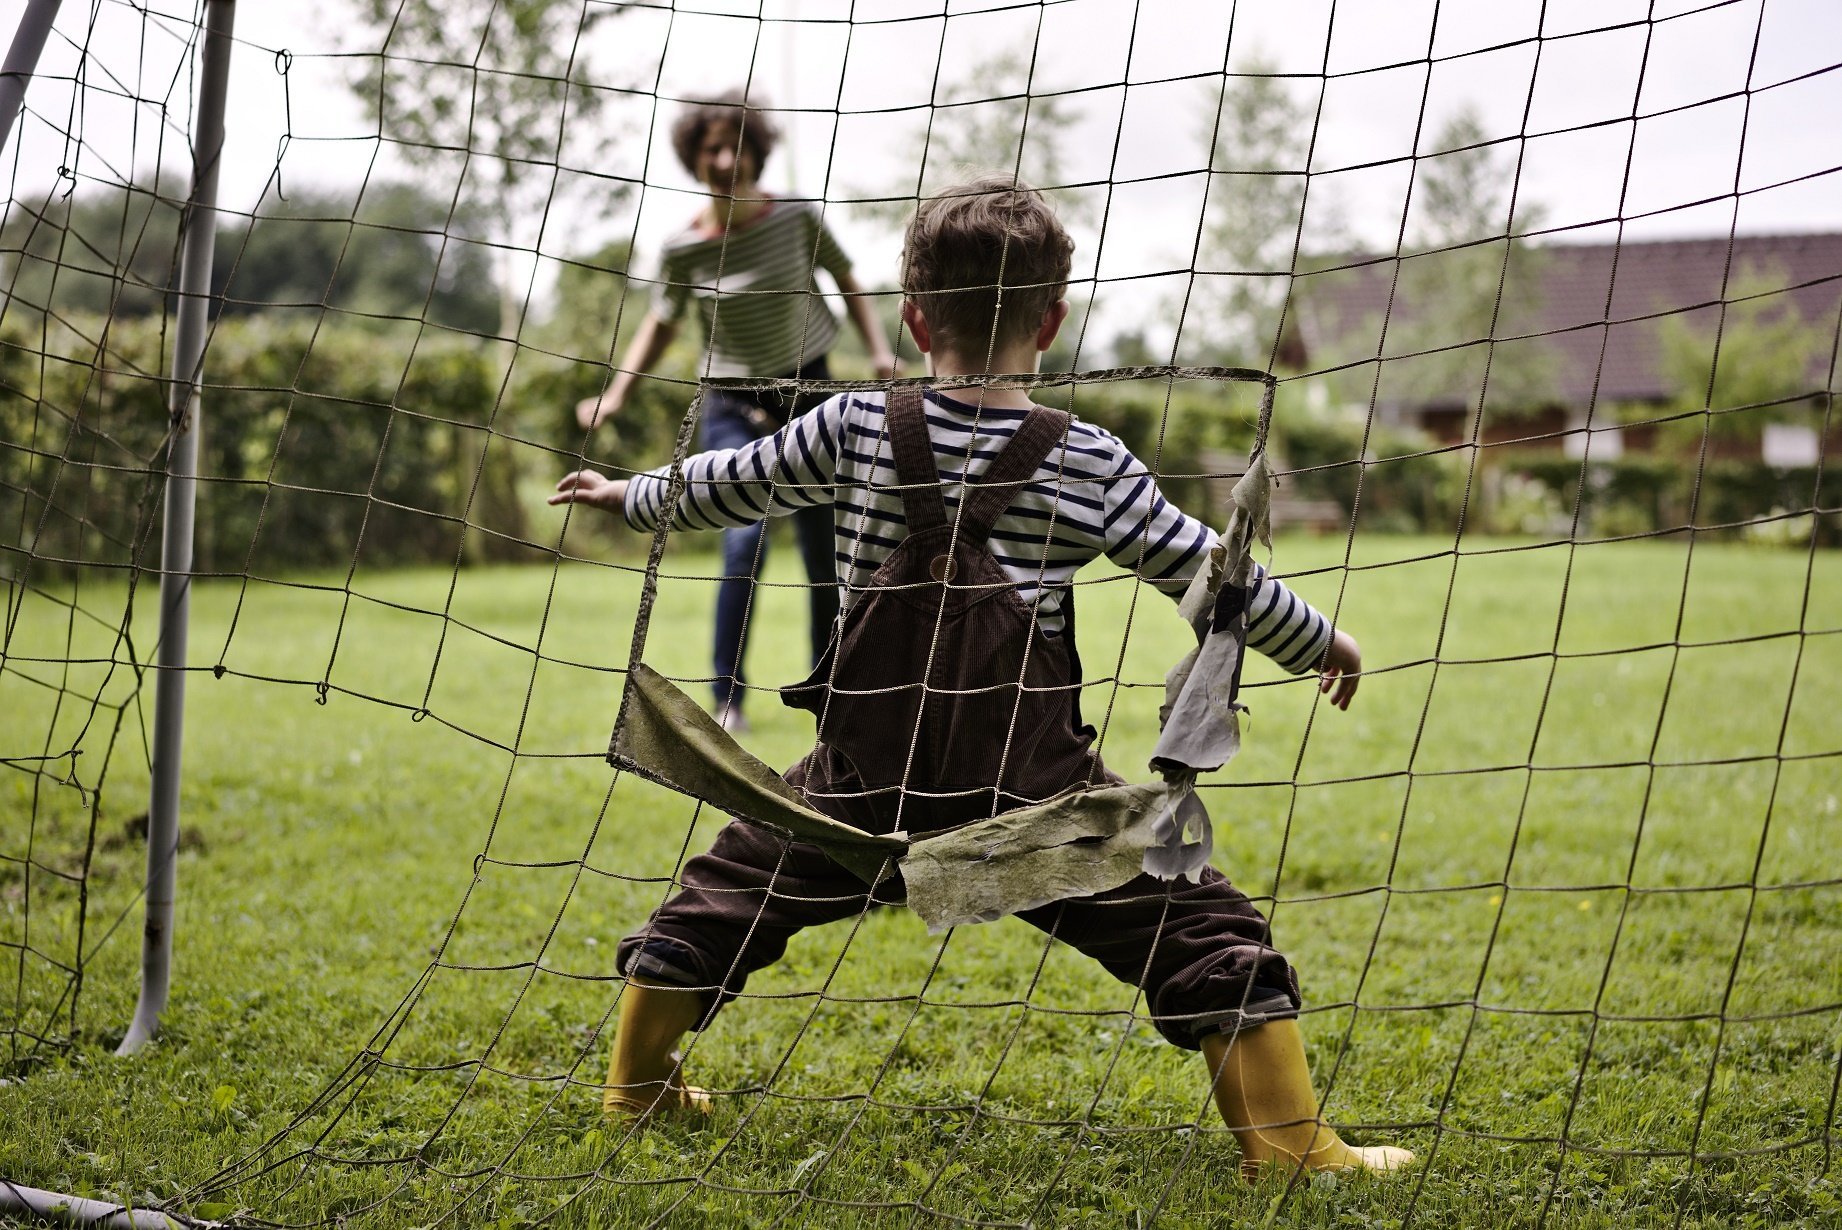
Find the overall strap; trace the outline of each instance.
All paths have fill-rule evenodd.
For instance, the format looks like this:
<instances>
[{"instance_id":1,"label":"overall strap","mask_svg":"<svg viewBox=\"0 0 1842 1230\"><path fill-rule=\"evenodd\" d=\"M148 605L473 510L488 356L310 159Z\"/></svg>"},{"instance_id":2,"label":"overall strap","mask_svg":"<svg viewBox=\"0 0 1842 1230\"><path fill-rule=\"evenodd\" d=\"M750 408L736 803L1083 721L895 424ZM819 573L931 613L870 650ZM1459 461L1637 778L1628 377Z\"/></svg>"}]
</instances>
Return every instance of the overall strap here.
<instances>
[{"instance_id":1,"label":"overall strap","mask_svg":"<svg viewBox=\"0 0 1842 1230\"><path fill-rule=\"evenodd\" d=\"M910 385L891 390L886 401L885 416L908 532L913 533L944 527L947 523L939 472L925 417L923 393L919 387Z\"/></svg>"},{"instance_id":2,"label":"overall strap","mask_svg":"<svg viewBox=\"0 0 1842 1230\"><path fill-rule=\"evenodd\" d=\"M1011 504L1023 485L1032 479L1053 448L1066 437L1072 417L1066 412L1035 405L1005 447L973 484L969 484L961 506L960 533L963 538L981 544L986 541L996 520Z\"/></svg>"}]
</instances>

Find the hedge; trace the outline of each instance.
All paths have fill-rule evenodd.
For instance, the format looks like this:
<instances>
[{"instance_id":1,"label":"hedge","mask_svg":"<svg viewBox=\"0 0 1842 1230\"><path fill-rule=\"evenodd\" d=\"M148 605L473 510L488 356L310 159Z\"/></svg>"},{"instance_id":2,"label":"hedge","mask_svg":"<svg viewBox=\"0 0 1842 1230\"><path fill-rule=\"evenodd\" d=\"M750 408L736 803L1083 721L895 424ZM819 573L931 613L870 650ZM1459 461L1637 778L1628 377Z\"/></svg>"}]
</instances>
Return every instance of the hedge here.
<instances>
[{"instance_id":1,"label":"hedge","mask_svg":"<svg viewBox=\"0 0 1842 1230\"><path fill-rule=\"evenodd\" d=\"M583 439L571 407L606 381L606 364L520 351L478 337L401 327L321 327L313 314L273 314L217 321L207 357L196 552L198 571L226 574L521 558L533 555L521 501L572 464ZM60 572L87 565L157 565L169 339L158 317L107 324L99 318L0 330L0 570ZM1365 530L1451 533L1468 489L1468 525L1487 531L1555 532L1570 524L1580 481L1578 460L1532 449L1439 450L1425 434L1314 411L1283 391L1270 442L1286 496L1334 503ZM1139 383L1043 391L1114 433L1159 474L1168 497L1197 516L1221 518L1223 455L1247 454L1257 413L1258 387ZM1609 537L1687 524L1695 482L1694 459L1631 455L1593 465L1582 532ZM1788 470L1724 458L1705 465L1693 520L1702 527L1736 527L1793 511L1842 508L1842 474ZM618 423L597 433L590 453L635 469L665 461L690 394L688 383L642 381ZM638 541L596 518L581 521L598 539L570 548L641 550ZM1816 517L1819 542L1842 541L1842 524L1833 510Z\"/></svg>"},{"instance_id":2,"label":"hedge","mask_svg":"<svg viewBox=\"0 0 1842 1230\"><path fill-rule=\"evenodd\" d=\"M1701 466L1693 454L1660 457L1628 455L1592 464L1587 499L1582 510L1584 532L1603 537L1681 528L1692 524L1721 531L1732 531L1788 513L1813 512L1812 529L1823 546L1842 542L1842 469L1837 466L1775 468L1758 461L1713 458ZM1552 490L1568 511L1578 499L1582 462L1562 455L1516 452L1500 461L1506 470L1533 478Z\"/></svg>"},{"instance_id":3,"label":"hedge","mask_svg":"<svg viewBox=\"0 0 1842 1230\"><path fill-rule=\"evenodd\" d=\"M473 527L466 536L468 558L508 558L525 530L516 490L522 459L493 413L504 374L503 349L472 339L400 329L316 328L312 319L264 316L216 322L206 361L195 564L204 573L264 572L365 563L452 562L461 554L463 510ZM9 503L0 540L14 575L34 556L37 568L157 563L167 419L165 404L170 341L158 318L108 323L99 320L0 331L0 480Z\"/></svg>"}]
</instances>

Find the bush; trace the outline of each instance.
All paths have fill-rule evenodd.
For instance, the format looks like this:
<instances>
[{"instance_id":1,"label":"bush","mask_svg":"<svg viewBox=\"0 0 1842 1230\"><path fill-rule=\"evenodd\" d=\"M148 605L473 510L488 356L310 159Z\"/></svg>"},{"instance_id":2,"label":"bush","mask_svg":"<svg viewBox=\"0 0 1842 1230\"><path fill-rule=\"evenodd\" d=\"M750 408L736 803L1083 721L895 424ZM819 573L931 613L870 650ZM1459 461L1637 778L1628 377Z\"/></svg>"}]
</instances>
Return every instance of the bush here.
<instances>
[{"instance_id":1,"label":"bush","mask_svg":"<svg viewBox=\"0 0 1842 1230\"><path fill-rule=\"evenodd\" d=\"M606 365L522 350L507 381L509 347L407 326L322 325L314 316L273 314L217 321L207 357L195 558L199 573L270 573L307 568L513 558L527 535L519 488L545 486L573 463L583 440L572 407L605 382ZM170 334L159 317L109 322L96 318L0 327L0 491L7 499L3 566L16 576L30 559L36 577L86 566L156 565L163 484ZM1427 436L1286 404L1273 421L1271 447L1291 498L1333 502L1368 530L1451 531L1466 488L1471 451L1437 451ZM1709 527L1741 527L1813 508L1810 530L1826 546L1842 540L1842 473L1774 469L1755 461L1709 460L1695 501L1693 458L1627 456L1593 464L1580 528L1595 537L1643 533L1688 523ZM1149 381L1043 392L1118 436L1157 474L1168 497L1194 515L1219 521L1226 484L1211 480L1227 451L1244 457L1253 441L1259 386L1165 385ZM1544 520L1569 520L1579 498L1580 462L1555 452L1486 450L1478 455L1498 476L1471 489L1473 523L1494 531L1531 532ZM616 427L599 431L589 450L640 470L666 461L692 391L686 361L666 366L670 379L641 381ZM639 549L630 535L599 518L581 518L594 546Z\"/></svg>"},{"instance_id":2,"label":"bush","mask_svg":"<svg viewBox=\"0 0 1842 1230\"><path fill-rule=\"evenodd\" d=\"M1283 489L1295 500L1334 502L1348 516L1357 503L1360 483L1361 523L1368 528L1405 531L1452 527L1464 488L1466 456L1435 451L1432 439L1421 432L1379 428L1368 433L1365 465L1363 421L1317 413L1283 398L1271 427L1269 444ZM1083 418L1113 432L1158 475L1165 494L1187 512L1216 522L1224 516L1227 484L1219 481L1225 454L1244 459L1255 440L1260 387L1240 384L1210 388L1180 387L1168 393L1157 381L1083 388L1073 406Z\"/></svg>"},{"instance_id":3,"label":"bush","mask_svg":"<svg viewBox=\"0 0 1842 1230\"><path fill-rule=\"evenodd\" d=\"M1700 492L1696 498L1697 461L1693 456L1625 456L1592 464L1588 496L1583 513L1583 532L1604 536L1652 532L1687 525L1693 505L1695 525L1740 531L1752 523L1790 513L1815 509L1813 531L1822 545L1842 543L1842 476L1833 465L1822 473L1820 489L1814 467L1772 468L1759 461L1712 459L1701 469ZM1572 510L1578 497L1581 461L1559 455L1518 453L1503 461L1504 469L1537 480L1556 492L1565 509Z\"/></svg>"},{"instance_id":4,"label":"bush","mask_svg":"<svg viewBox=\"0 0 1842 1230\"><path fill-rule=\"evenodd\" d=\"M1367 529L1386 531L1442 530L1453 528L1464 490L1467 453L1432 451L1435 442L1423 433L1377 426L1366 431L1361 419L1296 415L1274 418L1272 447L1283 467L1282 482L1291 483L1298 498L1335 501L1347 515L1355 513L1360 499L1360 524Z\"/></svg>"},{"instance_id":5,"label":"bush","mask_svg":"<svg viewBox=\"0 0 1842 1230\"><path fill-rule=\"evenodd\" d=\"M1703 475L1695 522L1701 525L1740 526L1785 513L1816 509L1816 515L1810 519L1810 528L1820 545L1835 546L1842 542L1842 475L1834 465L1820 473L1813 467L1771 468L1759 462L1709 461ZM1692 470L1684 479L1692 482Z\"/></svg>"},{"instance_id":6,"label":"bush","mask_svg":"<svg viewBox=\"0 0 1842 1230\"><path fill-rule=\"evenodd\" d=\"M1592 463L1588 498L1581 512L1583 533L1605 536L1650 532L1682 516L1682 462L1674 458L1629 455ZM1537 481L1556 494L1564 515L1570 519L1578 503L1582 466L1580 459L1555 452L1517 452L1506 455L1499 463L1504 471Z\"/></svg>"},{"instance_id":7,"label":"bush","mask_svg":"<svg viewBox=\"0 0 1842 1230\"><path fill-rule=\"evenodd\" d=\"M468 559L506 558L525 532L517 497L519 458L494 410L502 379L501 351L491 343L399 329L316 327L312 319L266 316L216 322L206 358L194 566L201 573L240 573L367 563L451 562L460 556L464 513ZM169 335L159 318L50 324L42 331L11 327L0 338L0 484L21 501L13 552L59 568L156 563L165 467ZM96 341L106 330L106 357L98 364Z\"/></svg>"}]
</instances>

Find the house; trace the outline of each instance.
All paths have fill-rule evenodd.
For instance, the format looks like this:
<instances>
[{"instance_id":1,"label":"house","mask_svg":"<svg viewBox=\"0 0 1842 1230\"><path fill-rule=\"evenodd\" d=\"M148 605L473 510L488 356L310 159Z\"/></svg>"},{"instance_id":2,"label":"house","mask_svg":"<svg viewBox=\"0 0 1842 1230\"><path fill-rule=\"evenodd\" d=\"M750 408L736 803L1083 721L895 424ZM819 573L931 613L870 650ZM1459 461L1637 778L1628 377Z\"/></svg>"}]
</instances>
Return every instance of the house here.
<instances>
[{"instance_id":1,"label":"house","mask_svg":"<svg viewBox=\"0 0 1842 1230\"><path fill-rule=\"evenodd\" d=\"M1303 273L1295 282L1293 355L1306 371L1337 373L1340 400L1374 405L1382 423L1420 427L1444 442L1468 439L1482 403L1481 439L1560 442L1576 455L1586 444L1589 411L1594 456L1610 457L1622 452L1625 420L1678 405L1680 375L1665 361L1664 329L1711 348L1725 296L1730 320L1781 320L1792 312L1809 326L1802 378L1786 397L1806 390L1815 398L1836 387L1833 355L1842 309L1842 232L1582 244L1519 243L1507 253L1504 240L1417 255L1346 257ZM1780 423L1762 435L1768 463L1812 465L1821 449L1814 427Z\"/></svg>"}]
</instances>

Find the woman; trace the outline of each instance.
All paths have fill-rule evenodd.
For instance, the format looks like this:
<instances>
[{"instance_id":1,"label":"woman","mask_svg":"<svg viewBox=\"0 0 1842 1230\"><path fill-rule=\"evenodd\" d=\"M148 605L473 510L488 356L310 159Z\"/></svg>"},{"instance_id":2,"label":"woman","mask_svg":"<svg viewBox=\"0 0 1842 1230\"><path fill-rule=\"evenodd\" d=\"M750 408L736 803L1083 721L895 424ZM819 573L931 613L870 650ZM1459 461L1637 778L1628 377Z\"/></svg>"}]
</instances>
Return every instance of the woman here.
<instances>
[{"instance_id":1,"label":"woman","mask_svg":"<svg viewBox=\"0 0 1842 1230\"><path fill-rule=\"evenodd\" d=\"M688 104L672 126L673 147L682 165L708 192L708 201L687 228L666 243L653 302L606 392L577 405L577 419L586 430L621 410L635 380L654 366L674 339L687 308L694 304L706 338L705 374L714 377L755 376L828 380L827 356L839 327L818 288L814 267L824 267L842 294L879 379L894 376L896 362L873 306L854 276L848 259L813 202L778 199L759 188L760 173L779 136L769 117L734 90L709 101ZM766 555L763 523L722 532L723 576L719 584L714 639L715 709L726 729L742 731L748 615L753 588ZM723 392L705 395L701 424L703 450L736 448L773 431L826 396ZM811 652L815 665L829 639L838 611L832 516L824 505L800 510L792 518L810 584Z\"/></svg>"}]
</instances>

